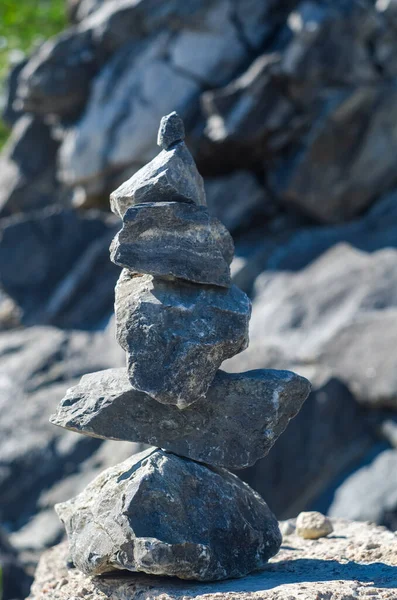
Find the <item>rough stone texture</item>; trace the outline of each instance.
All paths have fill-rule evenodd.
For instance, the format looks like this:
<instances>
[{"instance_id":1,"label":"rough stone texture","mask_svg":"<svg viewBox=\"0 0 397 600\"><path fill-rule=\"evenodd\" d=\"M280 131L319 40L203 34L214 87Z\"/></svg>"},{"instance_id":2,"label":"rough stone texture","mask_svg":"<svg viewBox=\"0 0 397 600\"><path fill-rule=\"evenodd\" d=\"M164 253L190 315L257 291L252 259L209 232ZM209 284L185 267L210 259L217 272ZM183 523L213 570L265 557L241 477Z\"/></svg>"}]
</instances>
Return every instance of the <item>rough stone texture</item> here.
<instances>
[{"instance_id":1,"label":"rough stone texture","mask_svg":"<svg viewBox=\"0 0 397 600\"><path fill-rule=\"evenodd\" d=\"M110 201L113 212L122 218L129 207L146 202L169 202L173 201L190 202L200 205L206 205L203 180L199 173L192 157L185 144L181 143L167 151L163 150L156 158L140 170L111 194Z\"/></svg>"},{"instance_id":2,"label":"rough stone texture","mask_svg":"<svg viewBox=\"0 0 397 600\"><path fill-rule=\"evenodd\" d=\"M333 532L333 528L330 519L319 512L315 511L311 511L307 512L303 512L298 515L296 522L296 534L305 539L316 540L320 538L325 537Z\"/></svg>"},{"instance_id":3,"label":"rough stone texture","mask_svg":"<svg viewBox=\"0 0 397 600\"><path fill-rule=\"evenodd\" d=\"M255 371L234 375L219 371L210 386L206 397L182 411L173 406L161 405L148 396L131 388L125 369L111 369L82 377L78 386L70 389L51 418L52 423L80 433L104 438L142 442L161 447L186 457L213 465L233 469L240 469L253 464L260 458L266 455L288 423L299 411L310 390L310 383L290 372L278 371Z\"/></svg>"},{"instance_id":4,"label":"rough stone texture","mask_svg":"<svg viewBox=\"0 0 397 600\"><path fill-rule=\"evenodd\" d=\"M155 578L140 574L122 574L92 579L85 576L76 569L68 571L65 565L68 549L65 543L46 552L41 559L29 600L66 600L77 597L99 600L108 597L118 600L137 600L142 597L154 599L181 600L193 596L199 600L258 600L317 600L325 598L329 600L366 600L373 597L382 600L393 600L397 593L397 588L395 575L397 550L397 535L376 526L333 518L334 535L317 541L304 540L295 535L287 536L278 555L269 562L264 571L242 579L206 584L194 584L166 578Z\"/></svg>"},{"instance_id":5,"label":"rough stone texture","mask_svg":"<svg viewBox=\"0 0 397 600\"><path fill-rule=\"evenodd\" d=\"M157 139L157 145L161 147L162 149L167 150L175 144L184 140L185 136L185 130L183 121L175 111L163 117L162 117Z\"/></svg>"},{"instance_id":6,"label":"rough stone texture","mask_svg":"<svg viewBox=\"0 0 397 600\"><path fill-rule=\"evenodd\" d=\"M108 255L109 245L117 230L116 222L107 215L94 210L80 215L73 210L47 209L30 215L21 215L2 220L0 226L0 282L5 291L17 302L22 310L22 320L25 325L49 324L67 328L94 328L105 325L113 311L114 293L113 289L120 270L109 262Z\"/></svg>"},{"instance_id":7,"label":"rough stone texture","mask_svg":"<svg viewBox=\"0 0 397 600\"><path fill-rule=\"evenodd\" d=\"M393 530L397 530L397 451L393 449L387 449L382 451L375 456L369 457L366 464L347 477L341 484L336 493L329 510L330 514L337 517L342 514L361 521L368 520L387 526Z\"/></svg>"},{"instance_id":8,"label":"rough stone texture","mask_svg":"<svg viewBox=\"0 0 397 600\"><path fill-rule=\"evenodd\" d=\"M231 286L230 270L229 266L233 258L234 246L232 238L220 221L209 215L206 208L180 202L161 202L135 206L128 209L123 218L123 228L116 236L111 245L111 258L114 263L136 273L145 273L161 277L183 279L195 283L227 287Z\"/></svg>"},{"instance_id":9,"label":"rough stone texture","mask_svg":"<svg viewBox=\"0 0 397 600\"><path fill-rule=\"evenodd\" d=\"M102 473L77 498L56 506L57 513L65 525L69 540L71 560L80 570L89 575L96 575L120 569L205 581L243 576L264 566L270 557L277 553L282 540L277 522L264 501L236 476L225 470L217 470L163 451L151 448Z\"/></svg>"},{"instance_id":10,"label":"rough stone texture","mask_svg":"<svg viewBox=\"0 0 397 600\"><path fill-rule=\"evenodd\" d=\"M129 377L133 387L148 394L159 402L176 405L181 408L193 403L205 394L223 360L236 354L246 348L248 341L248 325L251 311L249 298L235 286L227 289L212 286L202 286L180 281L169 282L154 278L149 275L135 276L123 269L116 287L115 310L118 342L126 352Z\"/></svg>"}]
</instances>

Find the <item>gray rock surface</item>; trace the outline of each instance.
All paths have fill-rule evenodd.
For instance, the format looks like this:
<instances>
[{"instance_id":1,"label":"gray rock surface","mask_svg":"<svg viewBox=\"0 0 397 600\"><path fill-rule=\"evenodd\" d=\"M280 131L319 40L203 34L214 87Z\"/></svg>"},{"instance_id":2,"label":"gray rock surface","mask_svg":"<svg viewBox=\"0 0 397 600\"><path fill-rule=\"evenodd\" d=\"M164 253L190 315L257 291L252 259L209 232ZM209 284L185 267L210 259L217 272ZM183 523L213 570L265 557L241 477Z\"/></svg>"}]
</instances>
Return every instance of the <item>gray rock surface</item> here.
<instances>
[{"instance_id":1,"label":"gray rock surface","mask_svg":"<svg viewBox=\"0 0 397 600\"><path fill-rule=\"evenodd\" d=\"M24 599L29 593L29 589L33 579L24 569L18 558L17 553L10 543L4 531L0 528L0 560L1 582L2 600Z\"/></svg>"},{"instance_id":2,"label":"gray rock surface","mask_svg":"<svg viewBox=\"0 0 397 600\"><path fill-rule=\"evenodd\" d=\"M49 324L67 328L79 328L92 329L104 326L112 313L114 300L114 287L120 270L107 259L109 245L118 228L115 219L98 211L88 211L80 215L76 211L48 208L30 215L16 215L0 222L0 284L22 309L22 322L26 325Z\"/></svg>"},{"instance_id":3,"label":"gray rock surface","mask_svg":"<svg viewBox=\"0 0 397 600\"><path fill-rule=\"evenodd\" d=\"M238 363L233 359L224 365L229 370L235 370L273 367L295 369L315 382L316 378L339 377L347 383L359 402L376 406L394 407L396 395L394 372L389 366L389 354L395 343L394 324L394 315L397 299L397 281L395 276L396 248L386 248L371 253L363 252L344 244L335 246L307 267L296 273L281 272L277 273L266 272L257 279L250 331L250 346L239 358ZM381 354L376 357L369 353L369 345Z\"/></svg>"},{"instance_id":4,"label":"gray rock surface","mask_svg":"<svg viewBox=\"0 0 397 600\"><path fill-rule=\"evenodd\" d=\"M0 334L0 405L2 417L0 423L0 520L10 531L17 532L35 515L52 507L55 501L64 500L81 490L81 481L86 484L102 465L109 466L131 454L133 445L128 444L128 452L116 455L125 444L90 439L53 427L48 421L49 415L55 410L57 402L71 385L77 384L80 377L85 373L123 364L123 354L114 340L114 331L94 333L80 332L66 332L52 327L33 327ZM36 546L45 545L46 531L43 527L39 537L37 528L34 542ZM62 484L64 491L55 498L49 498L55 489ZM99 454L102 446L107 447L107 453ZM57 541L61 539L61 531L59 527Z\"/></svg>"},{"instance_id":5,"label":"gray rock surface","mask_svg":"<svg viewBox=\"0 0 397 600\"><path fill-rule=\"evenodd\" d=\"M228 176L206 178L205 183L205 189L208 208L209 212L220 220L232 233L240 228L246 228L251 224L257 215L262 215L271 209L270 202L265 189L257 178L249 170L240 170Z\"/></svg>"},{"instance_id":6,"label":"gray rock surface","mask_svg":"<svg viewBox=\"0 0 397 600\"><path fill-rule=\"evenodd\" d=\"M71 598L90 597L94 600L102 600L105 596L118 600L142 598L180 600L194 596L198 600L254 600L258 598L265 600L318 600L323 597L329 600L366 600L374 597L380 600L392 600L397 592L395 575L397 550L397 535L382 528L364 523L357 523L340 519L332 519L334 535L319 541L304 540L295 535L288 535L278 555L270 560L264 571L242 579L200 584L138 574L122 573L105 577L89 578L75 569L67 571L66 560L68 549L67 544L62 544L46 552L41 559L29 600L67 600Z\"/></svg>"},{"instance_id":7,"label":"gray rock surface","mask_svg":"<svg viewBox=\"0 0 397 600\"><path fill-rule=\"evenodd\" d=\"M41 120L30 115L24 115L18 120L2 153L0 161L0 217L8 216L14 213L28 212L52 205L58 200L59 186L56 176L56 154L60 143L53 138L50 128Z\"/></svg>"},{"instance_id":8,"label":"gray rock surface","mask_svg":"<svg viewBox=\"0 0 397 600\"><path fill-rule=\"evenodd\" d=\"M117 570L142 571L149 574L175 576L184 579L207 581L239 577L264 567L269 558L278 552L281 536L276 519L262 499L236 476L225 470L217 470L157 449L149 449L102 473L76 498L55 507L67 530L71 557L75 565L86 575L96 575Z\"/></svg>"},{"instance_id":9,"label":"gray rock surface","mask_svg":"<svg viewBox=\"0 0 397 600\"><path fill-rule=\"evenodd\" d=\"M205 394L223 360L243 350L248 345L248 325L251 311L249 298L235 286L226 289L213 286L202 286L180 281L176 283L154 278L150 275L136 276L123 269L116 287L115 311L118 342L127 353L127 362L130 381L137 390L145 392L157 401L167 404L174 404L182 408L196 401Z\"/></svg>"},{"instance_id":10,"label":"gray rock surface","mask_svg":"<svg viewBox=\"0 0 397 600\"><path fill-rule=\"evenodd\" d=\"M210 216L206 208L182 202L158 202L134 206L128 209L123 218L123 228L116 236L111 245L111 260L116 264L136 273L145 273L160 277L183 279L195 283L227 287L231 286L230 270L229 266L234 255L234 243L229 233L219 220Z\"/></svg>"},{"instance_id":11,"label":"gray rock surface","mask_svg":"<svg viewBox=\"0 0 397 600\"><path fill-rule=\"evenodd\" d=\"M183 141L185 137L185 130L183 121L175 111L163 117L162 118L160 124L157 140L157 145L161 147L162 149L167 150L177 143Z\"/></svg>"},{"instance_id":12,"label":"gray rock surface","mask_svg":"<svg viewBox=\"0 0 397 600\"><path fill-rule=\"evenodd\" d=\"M240 469L251 465L267 454L289 422L299 411L310 390L310 383L289 371L255 371L233 375L219 371L210 386L206 397L181 411L175 406L160 404L145 394L132 388L124 369L111 369L84 376L76 387L71 388L59 405L57 411L50 419L53 424L84 434L107 439L119 439L156 445L186 457L216 466L232 469Z\"/></svg>"},{"instance_id":13,"label":"gray rock surface","mask_svg":"<svg viewBox=\"0 0 397 600\"><path fill-rule=\"evenodd\" d=\"M113 212L122 218L129 207L146 202L190 202L200 206L206 204L203 180L188 149L184 143L180 143L169 150L163 150L159 155L140 170L111 194L110 201Z\"/></svg>"},{"instance_id":14,"label":"gray rock surface","mask_svg":"<svg viewBox=\"0 0 397 600\"><path fill-rule=\"evenodd\" d=\"M369 457L366 464L352 473L342 482L337 491L329 509L329 514L336 517L342 514L360 521L371 521L387 527L393 530L397 530L397 451L393 449L387 449L380 452L375 456Z\"/></svg>"}]
</instances>

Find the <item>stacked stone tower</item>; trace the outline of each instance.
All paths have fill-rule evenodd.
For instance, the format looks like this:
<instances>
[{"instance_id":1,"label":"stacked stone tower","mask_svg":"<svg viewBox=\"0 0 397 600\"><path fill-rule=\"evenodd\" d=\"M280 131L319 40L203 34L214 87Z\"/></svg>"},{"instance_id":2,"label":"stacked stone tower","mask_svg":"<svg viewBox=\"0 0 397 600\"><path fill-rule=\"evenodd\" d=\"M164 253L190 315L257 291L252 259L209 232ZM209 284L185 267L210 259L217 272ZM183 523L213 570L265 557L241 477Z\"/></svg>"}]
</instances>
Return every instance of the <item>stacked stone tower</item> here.
<instances>
[{"instance_id":1,"label":"stacked stone tower","mask_svg":"<svg viewBox=\"0 0 397 600\"><path fill-rule=\"evenodd\" d=\"M118 341L127 354L127 369L112 369L84 376L78 386L69 390L51 420L54 424L94 437L147 443L155 446L102 473L78 497L55 507L68 533L72 561L86 574L96 575L119 569L207 581L241 576L263 567L278 550L282 539L275 518L262 498L227 469L242 469L264 457L307 397L311 386L304 378L287 371L260 370L231 375L218 369L223 361L247 348L250 302L247 296L231 283L229 267L234 253L233 241L225 227L208 213L202 179L185 144L183 123L175 112L162 119L157 140L162 149L157 157L111 194L111 209L122 218L123 226L111 245L111 259L123 269L116 287L115 311Z\"/></svg>"}]
</instances>

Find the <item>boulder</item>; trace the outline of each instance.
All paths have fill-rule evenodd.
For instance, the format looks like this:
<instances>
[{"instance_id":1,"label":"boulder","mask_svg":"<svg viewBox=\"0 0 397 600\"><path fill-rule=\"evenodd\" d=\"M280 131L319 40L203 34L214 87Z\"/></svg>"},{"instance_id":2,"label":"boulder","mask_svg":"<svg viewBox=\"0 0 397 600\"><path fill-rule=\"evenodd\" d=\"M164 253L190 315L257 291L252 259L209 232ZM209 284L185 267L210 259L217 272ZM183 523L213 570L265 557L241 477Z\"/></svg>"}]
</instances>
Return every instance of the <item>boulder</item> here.
<instances>
[{"instance_id":1,"label":"boulder","mask_svg":"<svg viewBox=\"0 0 397 600\"><path fill-rule=\"evenodd\" d=\"M233 375L218 371L205 397L182 411L173 405L161 405L145 394L132 388L124 369L111 369L84 376L78 385L69 390L50 420L53 424L94 437L142 442L162 447L183 456L212 465L233 469L240 469L251 465L267 454L289 422L299 411L310 390L310 385L308 381L290 372L280 371L255 371Z\"/></svg>"},{"instance_id":2,"label":"boulder","mask_svg":"<svg viewBox=\"0 0 397 600\"><path fill-rule=\"evenodd\" d=\"M207 581L239 577L264 567L269 558L277 553L282 541L277 522L264 501L244 483L228 471L215 469L158 449L149 449L102 473L76 498L55 507L66 528L72 562L86 575L97 575L118 570L142 571L149 574L174 576L184 579Z\"/></svg>"},{"instance_id":3,"label":"boulder","mask_svg":"<svg viewBox=\"0 0 397 600\"><path fill-rule=\"evenodd\" d=\"M72 27L42 44L23 68L18 79L17 95L22 103L24 111L41 115L48 114L54 114L62 116L75 117L83 108L87 98L91 81L103 59L100 52L94 48L91 29Z\"/></svg>"},{"instance_id":4,"label":"boulder","mask_svg":"<svg viewBox=\"0 0 397 600\"><path fill-rule=\"evenodd\" d=\"M331 519L335 534L319 541L304 540L295 534L286 536L285 542L277 556L271 559L263 571L241 579L201 584L148 576L144 574L123 572L95 578L87 577L76 569L67 570L66 561L68 553L68 544L62 544L46 552L41 559L29 600L40 600L45 596L49 600L68 600L72 598L89 597L94 600L110 597L114 600L137 600L145 596L155 600L165 597L170 600L181 600L193 596L198 600L245 600L256 597L266 600L294 600L303 597L308 600L313 600L317 598L367 600L369 596L382 600L389 600L397 594L395 574L397 563L397 535L370 524L353 522L341 519Z\"/></svg>"},{"instance_id":5,"label":"boulder","mask_svg":"<svg viewBox=\"0 0 397 600\"><path fill-rule=\"evenodd\" d=\"M386 83L382 85L326 90L311 129L301 145L284 160L276 161L269 174L269 184L271 189L283 203L293 205L320 222L327 223L342 222L360 214L372 204L375 198L388 191L397 181L390 152L396 144L392 131L396 116L397 86L393 83ZM387 148L387 152L382 152L382 161L377 160L380 148ZM369 164L377 165L375 169L367 169Z\"/></svg>"},{"instance_id":6,"label":"boulder","mask_svg":"<svg viewBox=\"0 0 397 600\"><path fill-rule=\"evenodd\" d=\"M233 232L240 229L245 229L249 227L256 215L272 214L272 204L268 196L264 187L253 173L247 170L239 170L227 176L205 178L205 189L208 208L210 213L221 221L229 231Z\"/></svg>"},{"instance_id":7,"label":"boulder","mask_svg":"<svg viewBox=\"0 0 397 600\"><path fill-rule=\"evenodd\" d=\"M0 283L4 289L22 309L22 320L25 325L49 324L67 328L93 329L105 325L112 313L114 298L113 289L120 270L108 261L108 247L117 230L115 220L105 213L90 210L80 215L76 211L48 208L33 214L11 217L2 221L0 231Z\"/></svg>"},{"instance_id":8,"label":"boulder","mask_svg":"<svg viewBox=\"0 0 397 600\"><path fill-rule=\"evenodd\" d=\"M136 273L146 273L157 277L176 278L196 283L226 287L231 286L230 270L229 266L234 255L234 244L229 232L216 218L210 216L206 208L180 202L158 202L135 206L128 209L123 218L123 227L112 242L111 251L111 260L116 264Z\"/></svg>"},{"instance_id":9,"label":"boulder","mask_svg":"<svg viewBox=\"0 0 397 600\"><path fill-rule=\"evenodd\" d=\"M267 53L253 61L245 72L222 88L211 89L202 93L202 106L206 122L204 137L201 143L198 161L204 164L204 169L214 175L219 175L223 166L225 170L247 168L251 168L262 164L266 155L285 146L296 134L297 128L302 126L302 118L299 119L296 107L285 91L285 87L279 75L280 53Z\"/></svg>"},{"instance_id":10,"label":"boulder","mask_svg":"<svg viewBox=\"0 0 397 600\"><path fill-rule=\"evenodd\" d=\"M56 155L59 144L53 137L50 128L41 120L29 115L24 115L17 120L10 137L0 157L0 217L8 216L14 213L29 212L59 202L59 185L56 178Z\"/></svg>"},{"instance_id":11,"label":"boulder","mask_svg":"<svg viewBox=\"0 0 397 600\"><path fill-rule=\"evenodd\" d=\"M18 558L17 553L10 543L4 531L0 528L0 561L1 583L1 596L2 600L8 600L23 599L29 594L30 586L32 582L32 578L24 569Z\"/></svg>"},{"instance_id":12,"label":"boulder","mask_svg":"<svg viewBox=\"0 0 397 600\"><path fill-rule=\"evenodd\" d=\"M175 404L182 409L205 395L222 361L242 351L248 344L248 325L251 311L249 298L235 286L228 288L191 284L180 280L172 282L155 278L149 275L135 276L124 269L121 274L116 287L115 310L118 342L127 353L127 362L130 381L134 388L165 404Z\"/></svg>"},{"instance_id":13,"label":"boulder","mask_svg":"<svg viewBox=\"0 0 397 600\"><path fill-rule=\"evenodd\" d=\"M377 452L368 453L365 463L360 468L349 474L339 486L329 509L329 514L336 517L343 514L348 518L354 518L360 521L371 521L387 527L393 530L397 530L397 450L380 448L378 444Z\"/></svg>"}]
</instances>

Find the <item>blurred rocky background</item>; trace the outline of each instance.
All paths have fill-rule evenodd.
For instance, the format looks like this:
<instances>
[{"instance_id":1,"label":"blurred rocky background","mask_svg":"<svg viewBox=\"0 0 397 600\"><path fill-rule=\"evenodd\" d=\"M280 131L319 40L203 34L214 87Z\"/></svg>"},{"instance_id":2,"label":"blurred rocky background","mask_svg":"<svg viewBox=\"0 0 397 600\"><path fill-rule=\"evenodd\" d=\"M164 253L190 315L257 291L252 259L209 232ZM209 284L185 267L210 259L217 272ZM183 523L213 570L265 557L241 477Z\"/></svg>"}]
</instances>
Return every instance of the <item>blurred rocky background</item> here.
<instances>
[{"instance_id":1,"label":"blurred rocky background","mask_svg":"<svg viewBox=\"0 0 397 600\"><path fill-rule=\"evenodd\" d=\"M0 6L0 69L4 125L0 132L5 141L0 159L0 286L0 561L3 571L4 599L25 597L31 572L41 551L62 539L62 528L51 507L79 492L100 470L127 457L136 448L131 444L88 439L49 425L48 418L66 390L84 373L123 365L123 356L114 339L112 316L117 269L109 260L108 247L120 224L109 212L108 193L157 154L156 135L160 117L176 109L185 121L188 144L205 179L209 208L231 230L237 247L232 277L253 301L250 348L223 365L231 371L268 367L291 368L312 380L314 392L268 456L241 475L261 493L280 520L293 516L303 509L320 510L333 516L372 521L397 530L397 0L184 0L68 0L26 0L16 4L7 0ZM26 42L15 41L14 28L22 20L29 28ZM5 54L13 65L6 77ZM62 32L46 40L53 28Z\"/></svg>"}]
</instances>

